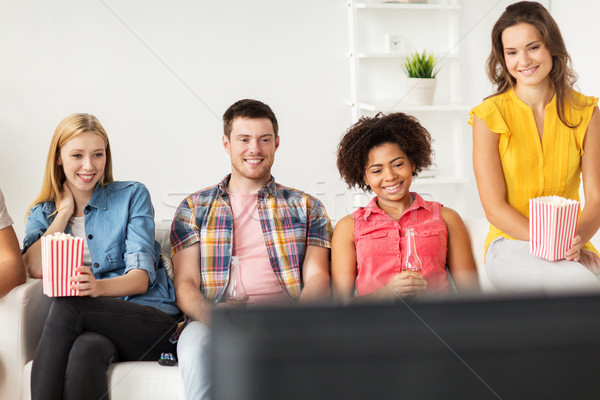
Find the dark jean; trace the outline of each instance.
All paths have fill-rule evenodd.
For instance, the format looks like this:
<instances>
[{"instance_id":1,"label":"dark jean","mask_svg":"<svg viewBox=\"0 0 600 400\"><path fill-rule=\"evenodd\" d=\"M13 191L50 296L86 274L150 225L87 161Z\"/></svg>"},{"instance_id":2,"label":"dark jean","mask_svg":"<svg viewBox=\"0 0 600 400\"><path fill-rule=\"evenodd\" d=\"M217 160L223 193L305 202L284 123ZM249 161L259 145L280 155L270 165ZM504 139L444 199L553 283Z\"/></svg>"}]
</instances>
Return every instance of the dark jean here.
<instances>
[{"instance_id":1,"label":"dark jean","mask_svg":"<svg viewBox=\"0 0 600 400\"><path fill-rule=\"evenodd\" d=\"M174 331L181 315L170 315L153 307L140 305L133 302L112 298L65 297L55 299L51 307L42 336L34 357L31 375L32 400L47 399L85 399L96 400L109 399L106 372L111 362L120 361L157 361L163 351L175 354L176 346L168 340Z\"/></svg>"}]
</instances>

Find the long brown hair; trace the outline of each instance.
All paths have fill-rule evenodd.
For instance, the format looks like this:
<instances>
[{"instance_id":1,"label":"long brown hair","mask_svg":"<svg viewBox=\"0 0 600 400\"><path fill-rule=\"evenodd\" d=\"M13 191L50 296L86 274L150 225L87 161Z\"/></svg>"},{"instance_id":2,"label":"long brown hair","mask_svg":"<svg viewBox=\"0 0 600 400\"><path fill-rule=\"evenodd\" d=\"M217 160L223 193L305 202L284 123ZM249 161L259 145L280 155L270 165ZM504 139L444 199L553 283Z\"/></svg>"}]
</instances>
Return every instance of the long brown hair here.
<instances>
[{"instance_id":1,"label":"long brown hair","mask_svg":"<svg viewBox=\"0 0 600 400\"><path fill-rule=\"evenodd\" d=\"M80 113L70 115L63 119L57 127L52 138L47 158L45 171L41 189L38 195L29 207L27 215L35 205L52 200L56 206L56 210L60 210L60 195L63 189L63 183L66 178L64 172L63 167L57 163L61 148L69 141L79 134L89 132L99 135L103 138L105 145L105 152L106 160L104 172L97 184L104 185L113 182L112 167L112 160L109 142L106 132L96 117L92 115L84 113Z\"/></svg>"},{"instance_id":2,"label":"long brown hair","mask_svg":"<svg viewBox=\"0 0 600 400\"><path fill-rule=\"evenodd\" d=\"M496 87L497 91L495 95L503 93L514 87L515 83L515 78L511 76L505 64L502 37L504 30L512 26L522 23L526 23L535 27L540 33L544 43L552 56L552 68L549 75L556 93L556 103L558 116L562 123L570 128L578 126L580 121L573 125L573 121L567 121L565 114L565 104L574 100L572 94L573 86L578 77L571 67L571 59L568 53L558 25L547 10L540 3L528 1L522 1L508 6L493 27L491 36L492 42L492 49L487 61L487 72L491 81Z\"/></svg>"}]
</instances>

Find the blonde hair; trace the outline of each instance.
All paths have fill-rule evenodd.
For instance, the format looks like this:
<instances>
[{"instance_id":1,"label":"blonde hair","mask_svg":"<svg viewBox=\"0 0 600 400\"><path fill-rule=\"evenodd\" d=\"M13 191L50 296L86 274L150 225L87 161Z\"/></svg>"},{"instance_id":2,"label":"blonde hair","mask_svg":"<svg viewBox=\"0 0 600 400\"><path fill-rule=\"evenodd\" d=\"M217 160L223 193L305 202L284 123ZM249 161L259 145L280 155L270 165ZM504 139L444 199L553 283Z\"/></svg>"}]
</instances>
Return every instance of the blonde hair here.
<instances>
[{"instance_id":1,"label":"blonde hair","mask_svg":"<svg viewBox=\"0 0 600 400\"><path fill-rule=\"evenodd\" d=\"M99 121L95 116L85 113L76 113L68 116L61 121L57 127L52 138L47 158L45 171L41 189L38 195L28 208L27 215L35 205L49 201L55 202L56 210L60 210L60 195L63 189L63 184L66 178L62 166L57 163L61 148L69 141L80 134L89 132L94 133L103 138L105 145L105 151L106 161L104 171L98 183L101 185L105 185L113 181L112 170L112 160L108 136Z\"/></svg>"}]
</instances>

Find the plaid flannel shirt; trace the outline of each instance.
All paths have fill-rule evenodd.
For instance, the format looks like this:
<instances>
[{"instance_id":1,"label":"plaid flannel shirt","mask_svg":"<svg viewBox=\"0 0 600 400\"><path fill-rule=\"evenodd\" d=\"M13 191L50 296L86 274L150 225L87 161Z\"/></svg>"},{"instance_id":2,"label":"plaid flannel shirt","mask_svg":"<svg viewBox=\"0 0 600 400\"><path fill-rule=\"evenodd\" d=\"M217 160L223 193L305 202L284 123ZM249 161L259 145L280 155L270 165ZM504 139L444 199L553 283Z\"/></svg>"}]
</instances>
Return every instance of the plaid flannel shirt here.
<instances>
[{"instance_id":1,"label":"plaid flannel shirt","mask_svg":"<svg viewBox=\"0 0 600 400\"><path fill-rule=\"evenodd\" d=\"M298 300L302 287L302 267L307 246L317 246L330 248L332 228L324 207L319 200L301 191L276 184L273 178L268 184L259 190L257 200L261 226L271 265L282 287L294 299ZM226 187L230 179L229 175L218 184L192 194L182 201L174 217L170 235L173 255L197 242L200 243L201 292L209 301L216 302L221 300L228 282L233 246L233 217Z\"/></svg>"}]
</instances>

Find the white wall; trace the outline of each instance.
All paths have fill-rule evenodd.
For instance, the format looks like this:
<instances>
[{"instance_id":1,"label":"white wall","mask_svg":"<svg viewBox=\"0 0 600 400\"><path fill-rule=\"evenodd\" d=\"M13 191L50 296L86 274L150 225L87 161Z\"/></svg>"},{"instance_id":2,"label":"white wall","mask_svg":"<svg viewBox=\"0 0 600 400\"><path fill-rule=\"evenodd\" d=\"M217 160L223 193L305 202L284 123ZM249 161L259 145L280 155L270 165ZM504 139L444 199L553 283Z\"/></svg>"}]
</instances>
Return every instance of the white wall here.
<instances>
[{"instance_id":1,"label":"white wall","mask_svg":"<svg viewBox=\"0 0 600 400\"><path fill-rule=\"evenodd\" d=\"M580 77L576 85L579 91L587 95L600 96L600 75L597 70L600 63L600 55L597 34L600 23L600 3L587 0L551 0L551 10L560 28L573 62L573 67Z\"/></svg>"},{"instance_id":2,"label":"white wall","mask_svg":"<svg viewBox=\"0 0 600 400\"><path fill-rule=\"evenodd\" d=\"M175 210L163 204L176 205L181 198L169 193L188 193L219 181L229 169L228 157L221 147L221 114L236 100L247 97L260 99L270 104L278 116L281 128L281 142L274 174L279 181L315 193L317 182L338 181L333 154L339 136L350 120L350 112L344 101L348 94L346 11L344 2L314 0L297 2L273 0L245 1L89 1L67 0L19 2L7 0L0 2L0 132L0 180L18 235L23 238L25 209L39 191L49 140L56 126L63 117L74 112L90 112L98 117L108 131L113 151L115 178L140 180L150 188L158 217L169 219Z\"/></svg>"},{"instance_id":3,"label":"white wall","mask_svg":"<svg viewBox=\"0 0 600 400\"><path fill-rule=\"evenodd\" d=\"M349 95L346 6L345 0L308 0L298 1L262 0L186 1L128 0L80 1L74 0L32 1L3 0L0 5L0 183L19 238L23 238L25 210L39 190L50 137L59 121L72 112L90 112L97 116L108 131L113 151L115 179L136 179L149 186L159 219L169 219L183 195L217 182L229 169L228 157L221 147L221 115L230 104L243 97L257 98L270 104L280 119L281 144L273 172L278 181L316 194L325 204L332 219L337 220L347 213L350 201L342 196L348 193L335 168L335 152L339 138L350 123L350 110L343 102ZM485 0L461 0L463 102L474 106L492 91L485 75L484 63L489 51L489 37L492 24L511 1ZM600 86L592 69L596 66L592 40L584 40L586 27L594 26L593 12L582 13L567 0L552 0L552 7L563 30L585 93L600 94ZM482 216L474 182L468 186L468 217ZM467 173L471 174L470 147L466 152ZM466 135L470 132L465 114ZM600 8L586 1L587 7Z\"/></svg>"}]
</instances>

